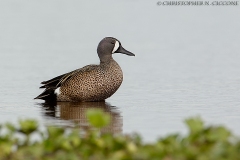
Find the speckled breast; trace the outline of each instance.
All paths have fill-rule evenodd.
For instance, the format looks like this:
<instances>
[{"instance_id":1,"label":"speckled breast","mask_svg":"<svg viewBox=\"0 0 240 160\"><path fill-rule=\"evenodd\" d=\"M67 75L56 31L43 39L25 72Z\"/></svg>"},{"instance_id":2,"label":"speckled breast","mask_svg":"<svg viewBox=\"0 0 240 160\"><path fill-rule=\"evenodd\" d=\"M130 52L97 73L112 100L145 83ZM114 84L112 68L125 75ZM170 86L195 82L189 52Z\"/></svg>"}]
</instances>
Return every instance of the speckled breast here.
<instances>
[{"instance_id":1,"label":"speckled breast","mask_svg":"<svg viewBox=\"0 0 240 160\"><path fill-rule=\"evenodd\" d=\"M63 85L62 85L60 89L61 93L57 98L58 101L99 101L104 100L114 94L120 86L123 80L123 74L121 69L117 62L112 59L112 60L108 62L102 63L100 65L94 66L88 70L79 73L69 79L68 82Z\"/></svg>"}]
</instances>

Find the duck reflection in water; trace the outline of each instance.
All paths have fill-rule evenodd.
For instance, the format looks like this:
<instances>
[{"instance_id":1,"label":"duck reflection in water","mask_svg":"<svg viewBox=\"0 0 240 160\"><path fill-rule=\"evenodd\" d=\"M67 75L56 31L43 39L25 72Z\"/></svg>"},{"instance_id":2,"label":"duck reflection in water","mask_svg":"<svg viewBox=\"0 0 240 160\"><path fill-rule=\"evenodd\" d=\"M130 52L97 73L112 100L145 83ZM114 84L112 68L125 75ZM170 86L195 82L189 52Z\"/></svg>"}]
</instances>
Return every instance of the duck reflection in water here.
<instances>
[{"instance_id":1,"label":"duck reflection in water","mask_svg":"<svg viewBox=\"0 0 240 160\"><path fill-rule=\"evenodd\" d=\"M60 118L62 120L73 122L83 128L88 128L89 126L88 121L86 115L86 111L89 109L100 109L109 114L111 118L109 119L111 120L109 125L101 129L102 134L103 133L111 133L115 134L122 133L123 120L117 107L113 106L112 107L109 103L103 102L58 102L54 103L42 103L39 105L43 106L44 112L46 117L52 117L56 120Z\"/></svg>"}]
</instances>

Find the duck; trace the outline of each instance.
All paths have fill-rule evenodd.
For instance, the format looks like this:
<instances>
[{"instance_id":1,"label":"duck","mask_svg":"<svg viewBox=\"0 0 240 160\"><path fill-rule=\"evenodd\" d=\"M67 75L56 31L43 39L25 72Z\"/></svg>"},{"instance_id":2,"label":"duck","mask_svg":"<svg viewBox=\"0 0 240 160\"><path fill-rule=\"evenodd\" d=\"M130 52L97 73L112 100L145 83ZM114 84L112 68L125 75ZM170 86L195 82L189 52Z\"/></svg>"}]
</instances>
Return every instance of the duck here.
<instances>
[{"instance_id":1,"label":"duck","mask_svg":"<svg viewBox=\"0 0 240 160\"><path fill-rule=\"evenodd\" d=\"M123 82L123 73L121 68L117 62L113 59L112 55L116 53L121 53L130 56L136 56L133 53L123 48L120 41L113 37L104 37L99 43L97 48L97 52L100 62L98 65L88 65L70 72L61 75L46 81L41 82L42 86L40 87L45 89L41 94L33 99L39 99L52 102L52 101L59 102L85 102L104 101L115 93Z\"/></svg>"}]
</instances>

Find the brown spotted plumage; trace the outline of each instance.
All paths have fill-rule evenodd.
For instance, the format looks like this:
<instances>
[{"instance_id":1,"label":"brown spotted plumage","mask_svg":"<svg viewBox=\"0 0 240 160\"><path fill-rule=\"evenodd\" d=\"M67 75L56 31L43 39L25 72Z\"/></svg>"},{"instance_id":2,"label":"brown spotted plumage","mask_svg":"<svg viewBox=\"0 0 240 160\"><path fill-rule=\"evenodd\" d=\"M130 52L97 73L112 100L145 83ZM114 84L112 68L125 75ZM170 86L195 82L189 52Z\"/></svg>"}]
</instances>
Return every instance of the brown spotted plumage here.
<instances>
[{"instance_id":1,"label":"brown spotted plumage","mask_svg":"<svg viewBox=\"0 0 240 160\"><path fill-rule=\"evenodd\" d=\"M121 69L117 62L112 58L112 53L121 53L126 54L130 56L134 56L134 54L126 50L122 47L120 42L116 39L112 37L106 37L99 43L97 51L100 59L100 65L88 65L84 67L65 74L59 76L47 81L42 82L43 86L39 88L45 88L44 92L34 99L42 99L48 101L56 100L57 101L102 101L108 98L115 93L120 86L123 80L123 74Z\"/></svg>"}]
</instances>

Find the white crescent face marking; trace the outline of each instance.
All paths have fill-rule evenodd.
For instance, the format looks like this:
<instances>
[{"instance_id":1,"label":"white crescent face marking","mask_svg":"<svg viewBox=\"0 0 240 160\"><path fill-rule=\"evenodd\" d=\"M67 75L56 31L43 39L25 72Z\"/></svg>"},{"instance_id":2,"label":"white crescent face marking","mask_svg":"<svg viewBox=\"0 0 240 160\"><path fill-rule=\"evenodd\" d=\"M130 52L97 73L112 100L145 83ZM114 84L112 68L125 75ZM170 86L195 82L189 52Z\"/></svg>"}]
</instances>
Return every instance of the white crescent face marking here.
<instances>
[{"instance_id":1,"label":"white crescent face marking","mask_svg":"<svg viewBox=\"0 0 240 160\"><path fill-rule=\"evenodd\" d=\"M119 47L120 45L118 41L117 42L116 40L115 45L113 49L112 53L116 53L115 52Z\"/></svg>"},{"instance_id":2,"label":"white crescent face marking","mask_svg":"<svg viewBox=\"0 0 240 160\"><path fill-rule=\"evenodd\" d=\"M59 87L53 92L57 95L60 95L61 94L60 87Z\"/></svg>"}]
</instances>

